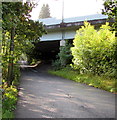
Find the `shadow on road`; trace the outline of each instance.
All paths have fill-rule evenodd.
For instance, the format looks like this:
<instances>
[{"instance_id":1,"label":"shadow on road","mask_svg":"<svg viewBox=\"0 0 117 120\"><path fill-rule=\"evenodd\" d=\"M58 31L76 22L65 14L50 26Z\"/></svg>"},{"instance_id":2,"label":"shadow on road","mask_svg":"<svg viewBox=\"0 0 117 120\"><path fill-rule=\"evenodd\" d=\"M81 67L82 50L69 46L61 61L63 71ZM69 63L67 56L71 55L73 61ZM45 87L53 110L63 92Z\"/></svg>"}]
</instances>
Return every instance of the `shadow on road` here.
<instances>
[{"instance_id":1,"label":"shadow on road","mask_svg":"<svg viewBox=\"0 0 117 120\"><path fill-rule=\"evenodd\" d=\"M20 81L20 85L19 98L16 111L15 114L16 118L114 118L115 116L115 96L112 94L108 92L88 86L83 84L77 83L73 81L61 78L56 76L50 75L46 72L53 67L49 64L42 63L40 64L31 66L27 65L25 65L21 66L22 71L22 75Z\"/></svg>"}]
</instances>

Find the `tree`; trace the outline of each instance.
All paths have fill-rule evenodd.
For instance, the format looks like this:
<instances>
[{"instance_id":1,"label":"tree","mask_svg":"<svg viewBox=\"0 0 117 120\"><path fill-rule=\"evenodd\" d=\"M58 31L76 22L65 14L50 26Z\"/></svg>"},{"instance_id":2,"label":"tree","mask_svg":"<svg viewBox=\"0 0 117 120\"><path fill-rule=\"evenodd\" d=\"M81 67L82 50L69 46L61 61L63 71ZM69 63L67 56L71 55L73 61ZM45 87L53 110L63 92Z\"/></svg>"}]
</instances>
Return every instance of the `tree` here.
<instances>
[{"instance_id":1,"label":"tree","mask_svg":"<svg viewBox=\"0 0 117 120\"><path fill-rule=\"evenodd\" d=\"M50 9L48 4L43 4L43 5L40 12L39 17L39 18L43 18L41 19L46 18L50 18L51 17L50 14Z\"/></svg>"},{"instance_id":2,"label":"tree","mask_svg":"<svg viewBox=\"0 0 117 120\"><path fill-rule=\"evenodd\" d=\"M53 61L52 65L56 71L57 70L67 66L68 65L72 62L72 57L74 56L72 56L70 48L72 47L72 44L69 43L67 39L65 42L65 46L62 46L60 47L60 51L56 57L58 58L54 61Z\"/></svg>"},{"instance_id":3,"label":"tree","mask_svg":"<svg viewBox=\"0 0 117 120\"><path fill-rule=\"evenodd\" d=\"M109 17L116 17L117 8L116 7L117 1L115 0L105 0L104 4L102 5L104 5L104 9L102 11L103 14L109 15Z\"/></svg>"},{"instance_id":4,"label":"tree","mask_svg":"<svg viewBox=\"0 0 117 120\"><path fill-rule=\"evenodd\" d=\"M42 36L42 33L44 33L44 29L42 24L38 22L36 22L32 20L30 20L30 13L34 7L35 5L35 4L27 2L23 4L21 3L23 2L3 2L2 5L3 9L2 16L3 37L2 42L2 47L3 59L2 63L4 67L3 68L3 75L4 79L8 79L7 80L8 85L11 85L14 78L14 64L16 64L19 59L21 54L26 51L26 47L31 48L32 46L32 42L34 42L38 41L40 36Z\"/></svg>"},{"instance_id":5,"label":"tree","mask_svg":"<svg viewBox=\"0 0 117 120\"><path fill-rule=\"evenodd\" d=\"M108 18L112 18L116 21L113 23L113 27L112 25L114 32L117 27L117 9L116 4L117 6L117 1L115 0L105 0L104 4L102 5L104 5L104 9L102 10L102 14L108 15L110 17Z\"/></svg>"}]
</instances>

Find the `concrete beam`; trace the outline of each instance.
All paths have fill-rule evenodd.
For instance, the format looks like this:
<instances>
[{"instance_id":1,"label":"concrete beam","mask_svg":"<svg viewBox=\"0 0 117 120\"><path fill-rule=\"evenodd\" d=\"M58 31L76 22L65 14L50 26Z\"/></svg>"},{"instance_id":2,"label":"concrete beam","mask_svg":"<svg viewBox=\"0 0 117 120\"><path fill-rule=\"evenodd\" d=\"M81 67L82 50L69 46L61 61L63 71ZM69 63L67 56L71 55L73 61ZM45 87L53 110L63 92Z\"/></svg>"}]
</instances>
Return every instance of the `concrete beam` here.
<instances>
[{"instance_id":1,"label":"concrete beam","mask_svg":"<svg viewBox=\"0 0 117 120\"><path fill-rule=\"evenodd\" d=\"M64 30L69 29L75 27L73 28L78 27L80 27L84 25L84 21L79 21L81 22L74 22L68 23L64 23L52 25L47 25L46 24L45 29L49 31L57 30L64 29ZM113 23L115 21L112 19L109 20L105 19L99 19L97 20L90 20L88 21L90 24L98 26L98 25L105 24L107 22Z\"/></svg>"}]
</instances>

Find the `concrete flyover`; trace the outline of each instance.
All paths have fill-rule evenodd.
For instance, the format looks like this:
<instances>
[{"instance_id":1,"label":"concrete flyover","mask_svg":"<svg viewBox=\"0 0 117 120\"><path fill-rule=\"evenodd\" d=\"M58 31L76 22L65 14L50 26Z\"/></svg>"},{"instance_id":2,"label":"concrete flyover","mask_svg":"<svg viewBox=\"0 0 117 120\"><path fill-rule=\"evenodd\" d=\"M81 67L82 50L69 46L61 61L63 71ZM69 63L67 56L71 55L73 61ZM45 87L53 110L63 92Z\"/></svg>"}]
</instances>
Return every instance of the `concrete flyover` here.
<instances>
[{"instance_id":1,"label":"concrete flyover","mask_svg":"<svg viewBox=\"0 0 117 120\"><path fill-rule=\"evenodd\" d=\"M63 23L62 20L54 18L39 19L38 21L43 23L47 32L47 34L44 34L40 39L40 41L36 46L35 50L39 52L40 54L39 58L40 56L43 59L51 59L55 58L55 57L59 51L60 42L62 39L70 41L72 43L73 40L75 36L76 32L80 27L84 25L84 21L88 21L90 23L95 26L96 29L100 29L98 28L103 24L104 24L108 21L110 24L115 21L111 20L113 19L109 20L107 15L97 14L93 14L95 15L82 16L70 18L65 18Z\"/></svg>"}]
</instances>

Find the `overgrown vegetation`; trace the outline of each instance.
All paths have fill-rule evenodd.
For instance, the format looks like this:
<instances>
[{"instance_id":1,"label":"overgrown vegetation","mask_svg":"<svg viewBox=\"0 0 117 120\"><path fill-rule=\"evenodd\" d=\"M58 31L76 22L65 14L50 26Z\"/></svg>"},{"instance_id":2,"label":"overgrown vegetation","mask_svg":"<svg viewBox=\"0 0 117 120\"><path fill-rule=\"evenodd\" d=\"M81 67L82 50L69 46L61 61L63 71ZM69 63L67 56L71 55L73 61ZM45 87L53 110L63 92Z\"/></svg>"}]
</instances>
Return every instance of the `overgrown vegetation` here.
<instances>
[{"instance_id":1,"label":"overgrown vegetation","mask_svg":"<svg viewBox=\"0 0 117 120\"><path fill-rule=\"evenodd\" d=\"M0 86L2 89L1 88L2 94L2 118L8 118L6 119L14 118L14 113L13 111L15 110L16 106L18 92L17 87L19 84L20 70L20 68L18 64L15 64L14 69L14 79L12 83L12 85L8 86L8 85L5 79L3 79L2 80L2 86ZM5 76L3 77L5 78Z\"/></svg>"},{"instance_id":2,"label":"overgrown vegetation","mask_svg":"<svg viewBox=\"0 0 117 120\"><path fill-rule=\"evenodd\" d=\"M91 25L87 22L84 22L84 26L77 31L75 38L73 42L74 47L71 48L73 57L73 65L72 65L75 70L76 68L78 72L82 74L85 73L90 73L96 75L105 75L111 77L117 77L116 72L117 66L114 54L115 52L116 47L115 44L116 40L115 39L115 32L110 31L110 28L109 23L106 23L106 25L103 25L101 26L99 31L98 31L93 28L95 27Z\"/></svg>"},{"instance_id":3,"label":"overgrown vegetation","mask_svg":"<svg viewBox=\"0 0 117 120\"><path fill-rule=\"evenodd\" d=\"M73 56L72 62L69 66L69 67L62 65L60 61L62 61L61 60L59 56L59 60L57 60L58 66L56 67L61 69L54 69L57 71L52 70L48 72L55 75L56 75L79 82L84 83L88 85L103 89L112 92L117 92L116 85L117 74L116 73L117 68L116 59L116 55L115 53L116 49L116 45L115 32L113 31L111 31L111 26L110 28L109 23L107 23L104 25L102 25L98 31L93 28L95 27L91 25L87 22L84 22L84 26L83 26L78 30L77 31L75 38L73 41L73 47L71 47L71 52ZM64 59L63 55L67 55L63 52L63 54L62 58ZM60 53L62 53L62 49L61 49ZM62 48L64 48L68 47L66 46ZM69 46L69 50L70 52L70 48ZM64 66L62 67L59 66Z\"/></svg>"},{"instance_id":4,"label":"overgrown vegetation","mask_svg":"<svg viewBox=\"0 0 117 120\"><path fill-rule=\"evenodd\" d=\"M110 78L105 76L101 76L89 74L79 74L79 72L70 68L71 67L67 67L59 70L53 71L55 70L49 70L48 72L51 74L55 75L68 79L81 83L87 84L87 85L102 89L110 92L116 93L117 91L117 89L115 85L117 81L116 82L116 78Z\"/></svg>"},{"instance_id":5,"label":"overgrown vegetation","mask_svg":"<svg viewBox=\"0 0 117 120\"><path fill-rule=\"evenodd\" d=\"M102 5L104 5L104 9L102 10L102 14L108 15L108 19L112 19L115 21L112 23L112 27L111 30L114 31L115 31L115 36L117 37L117 9L116 4L117 6L117 0L105 0L104 4ZM116 47L115 52L114 55L115 53L114 57L115 55L116 65L117 63L117 40L116 38L115 45L115 49ZM116 69L116 73L117 75L117 71Z\"/></svg>"},{"instance_id":6,"label":"overgrown vegetation","mask_svg":"<svg viewBox=\"0 0 117 120\"><path fill-rule=\"evenodd\" d=\"M102 5L104 5L104 9L102 10L102 14L108 15L109 19L111 18L114 19L115 22L112 24L112 30L115 31L117 30L117 0L105 0L104 4Z\"/></svg>"},{"instance_id":7,"label":"overgrown vegetation","mask_svg":"<svg viewBox=\"0 0 117 120\"><path fill-rule=\"evenodd\" d=\"M30 13L35 6L35 4L26 2L27 3L22 4L22 2L3 2L2 5L3 9L1 10L3 11L2 14L3 22L2 20L3 26L3 31L2 48L2 53L3 57L2 61L3 69L3 75L5 78L3 77L3 79L5 79L8 85L9 86L12 84L14 73L13 74L14 64L17 64L18 60L19 60L22 53L28 54L28 56L29 58L29 53L34 46L34 44L33 43L38 41L39 37L41 37L43 32L45 32L42 24L37 21L30 20Z\"/></svg>"},{"instance_id":8,"label":"overgrown vegetation","mask_svg":"<svg viewBox=\"0 0 117 120\"><path fill-rule=\"evenodd\" d=\"M13 111L15 110L16 106L17 98L17 94L18 92L16 87L11 85L12 86L8 87L4 85L3 89L4 89L3 99L2 97L3 101L2 106L2 118L8 118L6 119L13 118L14 118L14 114Z\"/></svg>"},{"instance_id":9,"label":"overgrown vegetation","mask_svg":"<svg viewBox=\"0 0 117 120\"><path fill-rule=\"evenodd\" d=\"M2 36L2 49L1 53L2 57L2 86L0 86L3 93L3 106L2 117L8 119L13 117L13 111L15 107L14 107L17 100L17 88L18 82L20 75L20 70L19 63L18 63L22 54L27 55L28 55L28 59L29 58L33 57L28 53L34 48L34 44L32 43L38 42L39 39L45 31L42 23L37 22L39 21L34 21L30 19L30 13L35 6L35 4L28 2L24 3L24 4L21 2L2 2L2 29L3 27Z\"/></svg>"},{"instance_id":10,"label":"overgrown vegetation","mask_svg":"<svg viewBox=\"0 0 117 120\"><path fill-rule=\"evenodd\" d=\"M57 59L54 61L52 63L53 68L56 70L60 69L71 63L72 59L71 49L70 51L70 49L72 45L69 43L68 44L68 40L66 40L65 46L61 46L60 49L60 51L57 56Z\"/></svg>"}]
</instances>

